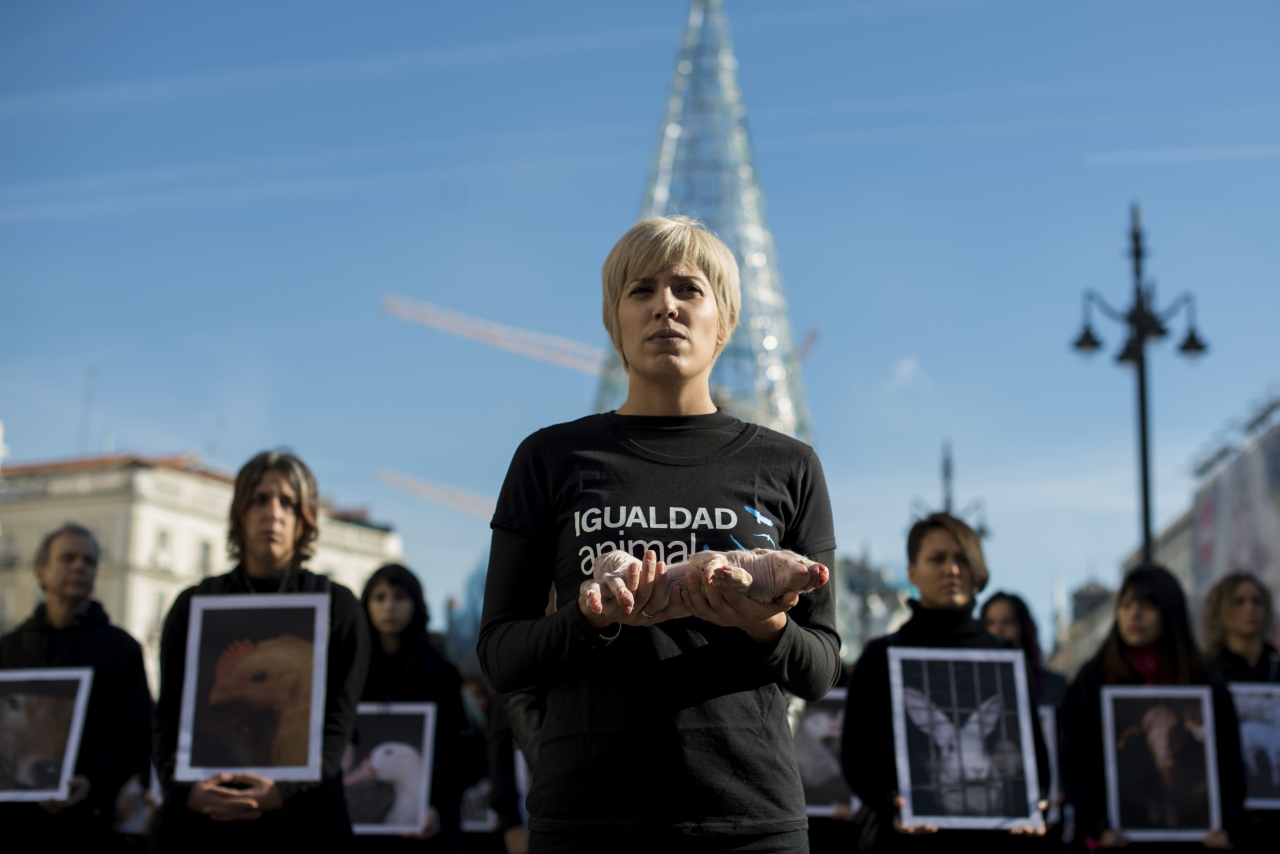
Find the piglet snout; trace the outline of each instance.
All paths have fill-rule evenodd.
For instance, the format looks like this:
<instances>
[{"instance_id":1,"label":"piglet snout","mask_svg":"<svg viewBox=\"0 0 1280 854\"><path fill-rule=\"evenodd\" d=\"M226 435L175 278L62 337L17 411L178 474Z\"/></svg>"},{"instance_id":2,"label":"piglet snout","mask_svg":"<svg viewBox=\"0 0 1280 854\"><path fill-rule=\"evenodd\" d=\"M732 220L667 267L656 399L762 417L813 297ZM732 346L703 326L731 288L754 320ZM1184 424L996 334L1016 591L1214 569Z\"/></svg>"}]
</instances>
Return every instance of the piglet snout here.
<instances>
[{"instance_id":1,"label":"piglet snout","mask_svg":"<svg viewBox=\"0 0 1280 854\"><path fill-rule=\"evenodd\" d=\"M812 581L812 587L817 588L823 586L829 581L830 573L827 567L819 563L815 563L810 569L810 573Z\"/></svg>"}]
</instances>

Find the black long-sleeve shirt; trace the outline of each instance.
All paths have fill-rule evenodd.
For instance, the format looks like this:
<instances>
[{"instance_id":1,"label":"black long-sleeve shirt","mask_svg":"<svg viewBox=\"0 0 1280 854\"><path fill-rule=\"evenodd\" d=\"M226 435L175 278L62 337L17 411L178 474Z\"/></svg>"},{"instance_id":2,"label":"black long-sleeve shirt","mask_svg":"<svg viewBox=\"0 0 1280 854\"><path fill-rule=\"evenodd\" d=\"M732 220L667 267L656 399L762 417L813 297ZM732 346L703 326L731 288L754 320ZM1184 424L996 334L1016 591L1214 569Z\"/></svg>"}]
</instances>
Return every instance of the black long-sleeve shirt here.
<instances>
[{"instance_id":1,"label":"black long-sleeve shirt","mask_svg":"<svg viewBox=\"0 0 1280 854\"><path fill-rule=\"evenodd\" d=\"M103 834L110 831L118 792L132 774L146 774L150 757L151 701L140 646L125 630L111 625L100 603L90 601L87 610L66 627L58 630L49 623L45 604L39 605L32 617L0 640L0 669L72 667L92 667L94 672L75 772L90 780L90 792L84 801L52 817L34 803L0 805L0 824L8 835L18 836L22 828L39 829L44 839L64 828L74 835L80 829Z\"/></svg>"},{"instance_id":2,"label":"black long-sleeve shirt","mask_svg":"<svg viewBox=\"0 0 1280 854\"><path fill-rule=\"evenodd\" d=\"M801 597L776 645L758 645L740 630L718 627L690 617L647 627L592 628L577 608L578 589L600 554L617 548L639 556L648 548L673 565L693 551L784 547L829 563L834 544L829 502L820 465L808 445L719 413L681 418L593 416L540 431L527 439L515 455L497 505L478 652L487 678L497 691L507 692L542 685L548 699L529 804L531 831L580 834L626 829L731 835L792 832L808 826L780 686L814 701L827 694L839 675L839 640L834 628L834 593L830 585ZM600 797L602 792L661 792L655 798ZM556 613L543 617L548 585L555 582Z\"/></svg>"},{"instance_id":3,"label":"black long-sleeve shirt","mask_svg":"<svg viewBox=\"0 0 1280 854\"><path fill-rule=\"evenodd\" d=\"M899 794L893 723L888 652L890 647L923 647L977 649L1011 649L1009 643L989 634L968 610L927 610L914 600L909 603L914 616L895 633L869 642L856 664L848 686L841 745L843 770L852 790L873 813L876 850L946 850L962 845L991 850L1016 850L1029 844L1026 838L1014 837L1002 831L946 830L923 836L910 836L896 832L891 825L898 810L894 800ZM1037 715L1032 712L1031 721L1041 796L1047 797L1049 782L1049 761Z\"/></svg>"},{"instance_id":4,"label":"black long-sleeve shirt","mask_svg":"<svg viewBox=\"0 0 1280 854\"><path fill-rule=\"evenodd\" d=\"M209 578L180 594L165 620L160 649L161 683L154 721L154 760L166 796L152 833L151 851L217 851L224 854L230 844L240 854L248 850L268 850L280 843L321 846L317 850L345 850L350 846L351 832L341 785L341 756L352 735L357 705L365 685L371 643L363 609L349 589L307 570L291 570L281 591L282 578L251 579L238 567L229 573ZM330 593L330 612L321 777L320 782L278 782L277 787L284 800L284 808L252 821L216 822L189 810L186 805L192 784L174 781L181 700L192 595L271 595L275 593Z\"/></svg>"},{"instance_id":5,"label":"black long-sleeve shirt","mask_svg":"<svg viewBox=\"0 0 1280 854\"><path fill-rule=\"evenodd\" d=\"M1085 663L1070 687L1061 714L1062 741L1061 772L1065 799L1074 807L1077 836L1097 840L1110 825L1108 818L1101 689L1104 684L1144 684L1140 676L1122 683L1106 683L1100 663L1095 659ZM1244 800L1245 786L1237 718L1229 692L1216 675L1210 675L1207 681L1212 690L1220 800L1223 827L1234 839L1237 835Z\"/></svg>"}]
</instances>

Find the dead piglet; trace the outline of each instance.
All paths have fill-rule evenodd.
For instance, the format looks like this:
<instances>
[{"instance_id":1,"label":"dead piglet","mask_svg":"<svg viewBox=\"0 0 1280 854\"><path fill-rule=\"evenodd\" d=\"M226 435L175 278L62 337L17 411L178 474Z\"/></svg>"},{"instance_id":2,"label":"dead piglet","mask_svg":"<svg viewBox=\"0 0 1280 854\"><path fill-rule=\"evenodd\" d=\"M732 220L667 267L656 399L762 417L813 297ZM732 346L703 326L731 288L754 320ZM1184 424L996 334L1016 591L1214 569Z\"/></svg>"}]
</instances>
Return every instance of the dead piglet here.
<instances>
[{"instance_id":1,"label":"dead piglet","mask_svg":"<svg viewBox=\"0 0 1280 854\"><path fill-rule=\"evenodd\" d=\"M804 594L827 583L830 574L826 567L793 552L758 549L754 551L717 552L705 551L694 554L688 561L668 567L665 585L656 586L644 608L648 613L655 614L667 607L677 588L696 582L698 577L708 583L717 580L728 583L740 592L759 602L766 603L791 590ZM595 563L591 580L584 584L588 607L595 613L602 613L604 599L618 599L629 611L634 605L634 597L625 580L629 571L639 572L640 561L626 552L610 551L601 556ZM673 617L691 616L689 610L681 605Z\"/></svg>"}]
</instances>

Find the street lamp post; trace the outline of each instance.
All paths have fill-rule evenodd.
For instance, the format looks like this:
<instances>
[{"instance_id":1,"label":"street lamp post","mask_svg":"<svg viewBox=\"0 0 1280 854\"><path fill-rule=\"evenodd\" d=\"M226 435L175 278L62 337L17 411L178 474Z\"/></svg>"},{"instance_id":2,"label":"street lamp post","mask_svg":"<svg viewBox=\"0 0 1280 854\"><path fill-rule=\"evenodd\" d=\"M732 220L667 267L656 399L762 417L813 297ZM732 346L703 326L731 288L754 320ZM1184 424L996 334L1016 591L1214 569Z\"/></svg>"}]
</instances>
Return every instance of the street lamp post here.
<instances>
[{"instance_id":1,"label":"street lamp post","mask_svg":"<svg viewBox=\"0 0 1280 854\"><path fill-rule=\"evenodd\" d=\"M1130 249L1133 271L1133 304L1125 313L1115 309L1095 290L1089 289L1083 293L1083 328L1073 344L1075 349L1088 357L1103 345L1091 328L1091 308L1095 306L1106 316L1128 327L1128 339L1116 359L1121 363L1132 363L1136 372L1136 379L1143 556L1144 563L1152 563L1154 558L1152 538L1151 507L1150 447L1147 404L1146 347L1148 340L1160 340L1168 334L1167 323L1185 306L1188 317L1188 331L1178 350L1186 357L1193 358L1203 354L1208 348L1196 332L1194 296L1189 292L1182 293L1163 311L1156 309L1154 284L1144 283L1143 263L1146 253L1144 245L1139 206L1135 203L1131 210Z\"/></svg>"}]
</instances>

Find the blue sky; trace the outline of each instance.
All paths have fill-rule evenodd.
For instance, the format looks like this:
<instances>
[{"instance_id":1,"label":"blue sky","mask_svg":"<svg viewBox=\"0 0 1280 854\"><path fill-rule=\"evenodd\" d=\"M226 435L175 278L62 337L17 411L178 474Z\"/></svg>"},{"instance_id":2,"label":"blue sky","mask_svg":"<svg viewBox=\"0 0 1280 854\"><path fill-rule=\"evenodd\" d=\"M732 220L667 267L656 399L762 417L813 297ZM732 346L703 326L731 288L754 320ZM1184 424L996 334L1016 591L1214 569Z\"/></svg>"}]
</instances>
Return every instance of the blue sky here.
<instances>
[{"instance_id":1,"label":"blue sky","mask_svg":"<svg viewBox=\"0 0 1280 854\"><path fill-rule=\"evenodd\" d=\"M0 412L15 462L75 454L87 366L97 367L90 443L151 454L196 450L232 470L260 448L290 445L314 466L323 492L396 525L439 613L487 547L487 523L383 487L375 474L383 466L495 496L515 445L532 430L589 412L595 388L591 378L414 326L379 313L380 298L394 291L497 321L605 345L598 309L598 265L635 216L687 6L684 0L543 3L7 3L0 12ZM1125 229L1130 201L1142 201L1160 298L1193 289L1210 356L1190 365L1166 341L1152 359L1157 520L1168 522L1188 506L1195 484L1187 462L1209 437L1280 380L1280 239L1280 7L1274 3L1153 0L843 2L727 0L745 100L797 336L816 326L821 336L804 366L817 446L828 476L841 546L898 568L911 500L938 501L940 443L954 442L959 500L985 499L994 586L1024 591L1047 619L1051 580L1109 579L1137 539L1132 377L1103 355L1087 361L1069 351L1086 286L1126 301ZM1113 351L1121 333L1104 322L1097 329Z\"/></svg>"}]
</instances>

